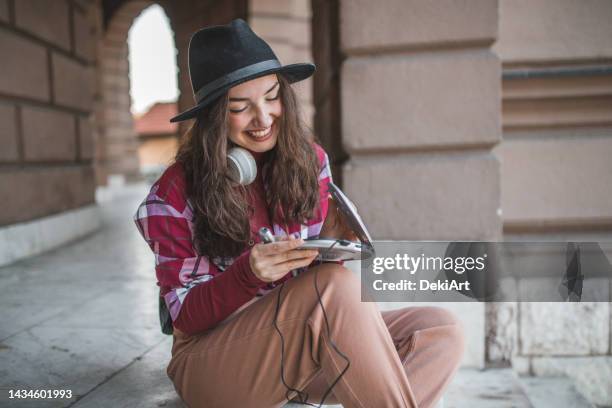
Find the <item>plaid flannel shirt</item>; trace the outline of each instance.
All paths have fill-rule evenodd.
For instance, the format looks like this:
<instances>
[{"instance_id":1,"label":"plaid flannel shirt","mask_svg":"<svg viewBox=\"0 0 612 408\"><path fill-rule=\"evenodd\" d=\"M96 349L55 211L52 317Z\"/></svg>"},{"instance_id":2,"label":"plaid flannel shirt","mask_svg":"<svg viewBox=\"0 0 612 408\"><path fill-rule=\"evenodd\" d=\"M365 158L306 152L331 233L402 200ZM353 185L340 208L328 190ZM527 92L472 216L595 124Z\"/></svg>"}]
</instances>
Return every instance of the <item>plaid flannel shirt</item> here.
<instances>
[{"instance_id":1,"label":"plaid flannel shirt","mask_svg":"<svg viewBox=\"0 0 612 408\"><path fill-rule=\"evenodd\" d=\"M186 186L182 168L179 163L173 163L152 186L149 193L139 207L134 217L138 230L152 250L155 256L155 268L160 294L164 298L173 321L176 321L187 294L196 286L213 279L224 272L237 258L219 257L210 259L197 253L194 247L193 207L186 196ZM319 177L320 209L315 217L304 224L290 224L285 228L275 223L271 226L275 235L283 235L297 233L304 239L318 237L327 213L329 194L327 184L332 181L329 159L325 151L318 144L314 144L320 167ZM289 273L283 279L263 286L258 289L256 296L264 296L281 282L294 277ZM294 271L297 275L305 269Z\"/></svg>"}]
</instances>

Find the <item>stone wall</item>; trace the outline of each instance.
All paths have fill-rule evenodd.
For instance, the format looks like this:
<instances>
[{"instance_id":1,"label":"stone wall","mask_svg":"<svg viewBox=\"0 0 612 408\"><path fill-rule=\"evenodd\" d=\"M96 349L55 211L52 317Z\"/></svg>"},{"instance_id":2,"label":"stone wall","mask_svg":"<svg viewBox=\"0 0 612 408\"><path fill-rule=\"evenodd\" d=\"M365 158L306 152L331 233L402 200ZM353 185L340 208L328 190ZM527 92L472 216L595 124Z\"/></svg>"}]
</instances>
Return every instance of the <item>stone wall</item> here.
<instances>
[{"instance_id":1,"label":"stone wall","mask_svg":"<svg viewBox=\"0 0 612 408\"><path fill-rule=\"evenodd\" d=\"M431 2L392 0L383 7L370 1L339 1L340 47L345 59L340 73L342 134L344 150L351 156L343 168L344 188L359 208L375 239L444 240L498 240L501 235L499 162L491 150L501 140L500 61L490 48L497 35L497 1L482 0L466 2L454 0ZM468 349L465 364L478 366L484 365L484 308L482 304L447 305L461 317L466 327Z\"/></svg>"},{"instance_id":2,"label":"stone wall","mask_svg":"<svg viewBox=\"0 0 612 408\"><path fill-rule=\"evenodd\" d=\"M503 142L496 151L501 161L502 206L505 240L611 241L612 235L612 79L612 2L592 0L581 2L567 0L500 0L500 40L493 46L503 62ZM573 378L579 388L592 402L603 405L612 405L612 344L610 303L561 304L557 303L526 303L518 305L506 304L492 323L488 346L491 360L510 360L517 371L539 375L566 375Z\"/></svg>"},{"instance_id":3,"label":"stone wall","mask_svg":"<svg viewBox=\"0 0 612 408\"><path fill-rule=\"evenodd\" d=\"M612 167L609 160L612 150L612 27L608 22L612 16L612 2L589 0L587 5L569 1L539 1L501 2L500 41L494 46L504 63L503 96L503 114L504 142L498 151L502 161L502 204L505 230L509 232L526 232L535 230L604 228L612 232L612 185L606 182L612 175Z\"/></svg>"},{"instance_id":4,"label":"stone wall","mask_svg":"<svg viewBox=\"0 0 612 408\"><path fill-rule=\"evenodd\" d=\"M94 202L94 141L92 120L95 92L95 46L99 28L99 7L95 2L58 0L49 8L49 2L42 0L0 0L0 52L3 56L0 80L0 158L0 198L5 204L0 215L0 226L23 222L85 206Z\"/></svg>"}]
</instances>

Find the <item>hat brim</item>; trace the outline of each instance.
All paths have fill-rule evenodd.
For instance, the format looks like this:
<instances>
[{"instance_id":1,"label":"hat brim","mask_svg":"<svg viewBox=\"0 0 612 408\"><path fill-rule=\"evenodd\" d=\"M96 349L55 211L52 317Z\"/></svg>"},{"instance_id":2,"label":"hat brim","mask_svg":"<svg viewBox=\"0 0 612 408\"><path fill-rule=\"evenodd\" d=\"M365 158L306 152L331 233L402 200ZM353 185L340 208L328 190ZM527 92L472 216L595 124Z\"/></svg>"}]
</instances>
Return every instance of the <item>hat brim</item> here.
<instances>
[{"instance_id":1,"label":"hat brim","mask_svg":"<svg viewBox=\"0 0 612 408\"><path fill-rule=\"evenodd\" d=\"M232 87L256 78L275 73L281 74L291 83L297 82L309 78L315 71L315 65L310 63L296 63L272 69L261 71L227 83L205 97L195 106L181 113L170 119L170 122L178 122L190 119L195 118L200 111L223 94Z\"/></svg>"}]
</instances>

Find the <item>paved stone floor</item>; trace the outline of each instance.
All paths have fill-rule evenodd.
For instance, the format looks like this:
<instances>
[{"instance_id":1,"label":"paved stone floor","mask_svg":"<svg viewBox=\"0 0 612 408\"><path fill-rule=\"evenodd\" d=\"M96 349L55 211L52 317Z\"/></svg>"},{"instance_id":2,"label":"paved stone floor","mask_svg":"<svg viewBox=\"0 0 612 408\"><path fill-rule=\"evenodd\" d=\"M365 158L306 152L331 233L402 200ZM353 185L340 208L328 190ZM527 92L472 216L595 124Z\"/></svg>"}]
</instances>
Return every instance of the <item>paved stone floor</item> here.
<instances>
[{"instance_id":1,"label":"paved stone floor","mask_svg":"<svg viewBox=\"0 0 612 408\"><path fill-rule=\"evenodd\" d=\"M98 232L52 252L0 269L0 407L182 407L164 371L169 357L171 338L160 334L157 313L157 289L153 277L153 258L147 246L137 233L131 217L146 191L145 186L134 186L117 192L113 200L106 200L101 206L104 227ZM510 370L481 371L464 369L458 373L445 398L444 408L521 407L532 406ZM73 399L28 401L8 398L10 389L42 389L71 390ZM546 388L539 387L540 394L546 394Z\"/></svg>"}]
</instances>

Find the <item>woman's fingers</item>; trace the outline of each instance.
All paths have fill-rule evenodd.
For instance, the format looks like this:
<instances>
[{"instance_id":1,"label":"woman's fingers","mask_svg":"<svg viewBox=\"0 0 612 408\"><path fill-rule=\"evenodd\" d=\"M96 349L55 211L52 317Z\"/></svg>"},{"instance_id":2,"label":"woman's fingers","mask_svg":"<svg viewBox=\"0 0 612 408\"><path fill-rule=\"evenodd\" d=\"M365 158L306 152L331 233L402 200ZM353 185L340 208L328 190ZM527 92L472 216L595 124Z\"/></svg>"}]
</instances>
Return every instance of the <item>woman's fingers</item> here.
<instances>
[{"instance_id":1,"label":"woman's fingers","mask_svg":"<svg viewBox=\"0 0 612 408\"><path fill-rule=\"evenodd\" d=\"M261 254L266 256L270 255L274 255L288 251L296 248L302 245L305 242L301 239L296 239L292 237L290 240L279 241L263 245L261 245L259 250Z\"/></svg>"},{"instance_id":2,"label":"woman's fingers","mask_svg":"<svg viewBox=\"0 0 612 408\"><path fill-rule=\"evenodd\" d=\"M318 250L305 250L295 249L276 255L272 255L268 257L272 264L275 265L298 259L307 258L312 258L318 255Z\"/></svg>"},{"instance_id":3,"label":"woman's fingers","mask_svg":"<svg viewBox=\"0 0 612 408\"><path fill-rule=\"evenodd\" d=\"M283 277L291 270L307 266L315 259L319 252L318 250L296 249L304 243L302 239L291 236L289 237L278 237L276 242L265 244L258 244L251 250L250 261L252 269L259 278L266 281L274 281Z\"/></svg>"},{"instance_id":4,"label":"woman's fingers","mask_svg":"<svg viewBox=\"0 0 612 408\"><path fill-rule=\"evenodd\" d=\"M259 258L259 262L258 266L261 268L281 266L288 262L296 260L305 259L312 259L318 255L318 250L299 250L295 249L278 254L265 256Z\"/></svg>"},{"instance_id":5,"label":"woman's fingers","mask_svg":"<svg viewBox=\"0 0 612 408\"><path fill-rule=\"evenodd\" d=\"M280 263L274 265L267 268L272 274L276 276L276 280L282 277L292 270L310 265L317 255L317 253L314 254L306 257L296 258Z\"/></svg>"}]
</instances>

